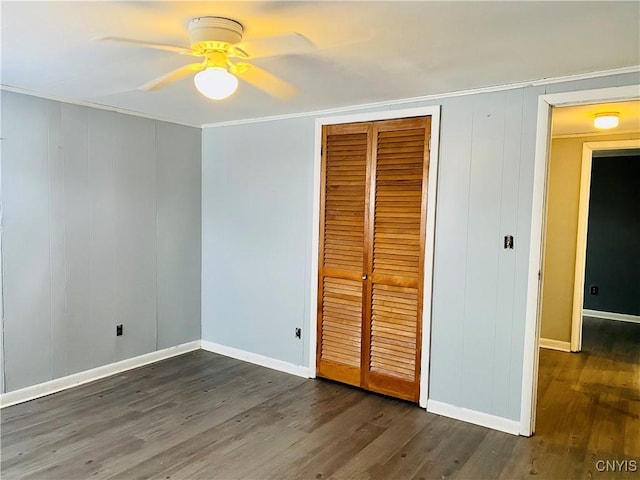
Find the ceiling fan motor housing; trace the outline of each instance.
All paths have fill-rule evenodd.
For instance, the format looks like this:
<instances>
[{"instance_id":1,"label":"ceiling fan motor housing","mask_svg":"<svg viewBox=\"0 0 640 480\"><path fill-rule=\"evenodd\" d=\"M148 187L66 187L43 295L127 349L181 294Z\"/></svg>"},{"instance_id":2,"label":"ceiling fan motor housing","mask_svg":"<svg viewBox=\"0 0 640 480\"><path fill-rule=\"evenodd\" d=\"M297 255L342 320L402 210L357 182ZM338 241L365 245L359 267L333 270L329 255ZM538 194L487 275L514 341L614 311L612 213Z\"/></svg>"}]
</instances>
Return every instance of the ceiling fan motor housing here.
<instances>
[{"instance_id":1,"label":"ceiling fan motor housing","mask_svg":"<svg viewBox=\"0 0 640 480\"><path fill-rule=\"evenodd\" d=\"M230 45L241 42L244 28L238 21L222 17L207 16L203 17L196 17L189 21L188 26L192 49L204 52L214 50L226 50Z\"/></svg>"}]
</instances>

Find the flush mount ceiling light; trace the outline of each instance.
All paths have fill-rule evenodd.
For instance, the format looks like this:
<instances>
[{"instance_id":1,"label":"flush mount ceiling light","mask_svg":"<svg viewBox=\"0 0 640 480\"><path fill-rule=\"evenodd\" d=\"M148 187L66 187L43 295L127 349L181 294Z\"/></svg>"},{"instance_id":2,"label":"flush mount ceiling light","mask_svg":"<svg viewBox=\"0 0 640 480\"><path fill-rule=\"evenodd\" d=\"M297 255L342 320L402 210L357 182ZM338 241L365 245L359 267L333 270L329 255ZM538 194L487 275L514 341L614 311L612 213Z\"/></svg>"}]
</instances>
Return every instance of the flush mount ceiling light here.
<instances>
[{"instance_id":1,"label":"flush mount ceiling light","mask_svg":"<svg viewBox=\"0 0 640 480\"><path fill-rule=\"evenodd\" d=\"M316 48L306 37L296 33L288 33L246 41L242 41L244 26L235 20L221 17L205 16L191 19L188 24L190 48L119 37L106 37L101 40L112 41L176 53L188 57L200 57L201 61L182 66L143 85L138 89L149 91L154 91L195 73L194 83L198 91L208 98L218 100L226 98L234 93L238 85L238 78L274 97L285 99L293 96L296 92L293 86L259 67L245 61L259 58L309 53Z\"/></svg>"},{"instance_id":2,"label":"flush mount ceiling light","mask_svg":"<svg viewBox=\"0 0 640 480\"><path fill-rule=\"evenodd\" d=\"M609 112L607 113L600 113L595 115L594 120L594 127L600 129L611 129L617 127L619 123L619 114L616 112Z\"/></svg>"}]
</instances>

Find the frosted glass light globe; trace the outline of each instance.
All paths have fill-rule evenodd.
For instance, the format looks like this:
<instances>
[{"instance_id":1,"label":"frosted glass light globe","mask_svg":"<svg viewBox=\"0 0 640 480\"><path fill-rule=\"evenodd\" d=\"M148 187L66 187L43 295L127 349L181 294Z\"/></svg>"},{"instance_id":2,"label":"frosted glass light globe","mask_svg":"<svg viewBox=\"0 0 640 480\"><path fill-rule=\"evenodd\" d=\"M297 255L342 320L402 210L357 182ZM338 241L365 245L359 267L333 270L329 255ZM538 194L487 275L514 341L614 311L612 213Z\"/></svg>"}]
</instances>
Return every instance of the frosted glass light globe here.
<instances>
[{"instance_id":1,"label":"frosted glass light globe","mask_svg":"<svg viewBox=\"0 0 640 480\"><path fill-rule=\"evenodd\" d=\"M236 77L228 72L225 68L217 67L209 67L194 76L194 84L199 92L206 97L215 100L220 100L228 97L236 91L238 85L238 81Z\"/></svg>"},{"instance_id":2,"label":"frosted glass light globe","mask_svg":"<svg viewBox=\"0 0 640 480\"><path fill-rule=\"evenodd\" d=\"M609 129L617 127L619 123L619 117L617 113L604 113L600 114L596 114L594 120L594 127L601 129Z\"/></svg>"}]
</instances>

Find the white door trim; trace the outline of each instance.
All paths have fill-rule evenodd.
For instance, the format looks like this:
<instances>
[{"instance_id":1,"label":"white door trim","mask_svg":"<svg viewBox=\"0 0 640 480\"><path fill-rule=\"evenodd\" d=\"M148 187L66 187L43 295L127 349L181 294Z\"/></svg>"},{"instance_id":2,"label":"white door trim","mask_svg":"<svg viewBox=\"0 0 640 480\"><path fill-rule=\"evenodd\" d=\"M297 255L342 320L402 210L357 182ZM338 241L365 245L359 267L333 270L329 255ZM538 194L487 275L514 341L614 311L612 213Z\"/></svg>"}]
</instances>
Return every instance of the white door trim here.
<instances>
[{"instance_id":1,"label":"white door trim","mask_svg":"<svg viewBox=\"0 0 640 480\"><path fill-rule=\"evenodd\" d=\"M530 247L527 292L521 404L520 435L531 436L535 430L535 417L537 386L540 320L539 315L540 287L541 281L540 277L543 256L542 247L542 240L545 206L549 146L550 140L550 115L552 106L587 104L629 100L640 98L640 85L627 86L543 95L539 95L538 108L534 173Z\"/></svg>"},{"instance_id":2,"label":"white door trim","mask_svg":"<svg viewBox=\"0 0 640 480\"><path fill-rule=\"evenodd\" d=\"M384 120L410 117L431 116L431 137L426 228L423 300L422 327L422 346L419 406L427 408L430 349L430 336L431 330L433 270L435 232L436 196L438 165L440 118L440 105L424 107L391 110L317 118L315 124L314 173L312 243L310 277L310 312L308 329L309 355L309 374L312 379L316 377L317 314L319 235L320 206L322 126L329 125Z\"/></svg>"},{"instance_id":3,"label":"white door trim","mask_svg":"<svg viewBox=\"0 0 640 480\"><path fill-rule=\"evenodd\" d=\"M578 223L577 234L575 268L571 331L571 352L578 352L582 350L582 333L586 255L588 220L593 151L633 149L640 148L640 139L636 140L630 140L587 142L583 144L580 185Z\"/></svg>"}]
</instances>

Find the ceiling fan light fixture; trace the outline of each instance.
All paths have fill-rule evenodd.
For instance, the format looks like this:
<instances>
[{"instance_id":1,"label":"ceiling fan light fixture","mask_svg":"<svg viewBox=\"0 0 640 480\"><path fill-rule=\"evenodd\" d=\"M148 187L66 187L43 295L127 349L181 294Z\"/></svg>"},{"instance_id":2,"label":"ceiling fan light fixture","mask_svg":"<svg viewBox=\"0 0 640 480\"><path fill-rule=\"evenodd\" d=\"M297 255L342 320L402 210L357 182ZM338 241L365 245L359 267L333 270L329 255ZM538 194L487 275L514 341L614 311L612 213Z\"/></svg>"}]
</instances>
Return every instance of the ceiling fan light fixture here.
<instances>
[{"instance_id":1,"label":"ceiling fan light fixture","mask_svg":"<svg viewBox=\"0 0 640 480\"><path fill-rule=\"evenodd\" d=\"M611 129L617 127L619 123L619 114L615 112L609 113L600 113L595 115L594 120L594 127L600 129Z\"/></svg>"},{"instance_id":2,"label":"ceiling fan light fixture","mask_svg":"<svg viewBox=\"0 0 640 480\"><path fill-rule=\"evenodd\" d=\"M227 98L233 94L236 90L238 85L238 81L236 77L230 73L225 68L219 67L209 67L194 76L194 83L197 90L206 97L213 100L219 100Z\"/></svg>"}]
</instances>

